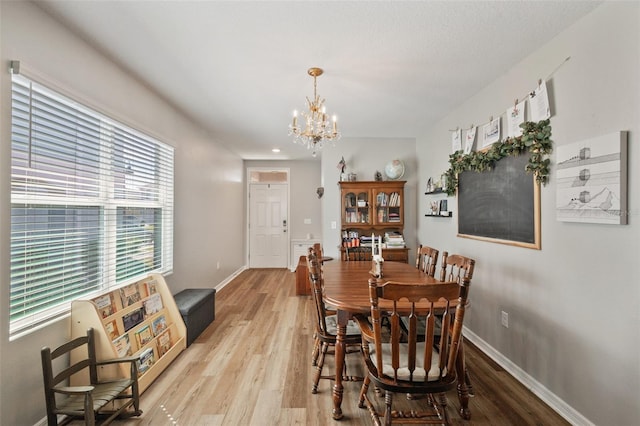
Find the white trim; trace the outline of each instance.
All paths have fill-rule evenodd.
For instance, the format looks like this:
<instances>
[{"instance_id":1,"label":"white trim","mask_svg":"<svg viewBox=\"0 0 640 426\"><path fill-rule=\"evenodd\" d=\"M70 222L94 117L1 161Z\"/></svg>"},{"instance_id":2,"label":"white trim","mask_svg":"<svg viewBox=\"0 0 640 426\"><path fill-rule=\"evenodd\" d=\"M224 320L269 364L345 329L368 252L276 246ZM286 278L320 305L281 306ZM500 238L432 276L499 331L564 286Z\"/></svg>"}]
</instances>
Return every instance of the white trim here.
<instances>
[{"instance_id":1,"label":"white trim","mask_svg":"<svg viewBox=\"0 0 640 426\"><path fill-rule=\"evenodd\" d=\"M215 287L216 291L219 291L236 278L239 274L248 269L248 265L244 265L238 269L221 282L216 286Z\"/></svg>"},{"instance_id":2,"label":"white trim","mask_svg":"<svg viewBox=\"0 0 640 426\"><path fill-rule=\"evenodd\" d=\"M499 365L512 376L566 420L574 425L591 426L595 426L595 424L589 420L559 397L514 363L465 326L463 330L464 337L480 349L485 354Z\"/></svg>"}]
</instances>

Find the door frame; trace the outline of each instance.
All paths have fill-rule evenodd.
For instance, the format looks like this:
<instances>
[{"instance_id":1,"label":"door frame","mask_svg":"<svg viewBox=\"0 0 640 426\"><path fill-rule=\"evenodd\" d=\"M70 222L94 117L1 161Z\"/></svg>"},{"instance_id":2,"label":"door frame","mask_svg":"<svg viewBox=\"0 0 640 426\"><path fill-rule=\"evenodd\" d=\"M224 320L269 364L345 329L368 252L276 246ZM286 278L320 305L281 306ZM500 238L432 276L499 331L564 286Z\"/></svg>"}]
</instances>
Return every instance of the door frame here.
<instances>
[{"instance_id":1,"label":"door frame","mask_svg":"<svg viewBox=\"0 0 640 426\"><path fill-rule=\"evenodd\" d=\"M251 204L250 199L251 173L256 171L265 172L285 172L287 176L286 182L258 182L262 184L269 183L286 184L287 210L287 220L286 251L287 265L284 267L289 269L291 244L291 215L290 178L291 176L289 167L259 167L254 166L246 168L246 172L245 179L246 183L245 190L245 203L246 207L245 212L245 269L250 269L250 261L249 257L250 253L251 236L249 227L250 223L250 208Z\"/></svg>"}]
</instances>

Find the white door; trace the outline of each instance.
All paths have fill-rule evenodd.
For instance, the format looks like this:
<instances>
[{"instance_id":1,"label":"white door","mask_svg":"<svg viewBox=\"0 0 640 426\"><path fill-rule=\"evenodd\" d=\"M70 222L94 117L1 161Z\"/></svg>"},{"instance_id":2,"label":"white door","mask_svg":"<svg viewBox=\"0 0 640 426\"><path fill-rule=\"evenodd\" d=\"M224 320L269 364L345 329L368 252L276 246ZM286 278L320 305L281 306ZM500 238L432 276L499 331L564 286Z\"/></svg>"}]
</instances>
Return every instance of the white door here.
<instances>
[{"instance_id":1,"label":"white door","mask_svg":"<svg viewBox=\"0 0 640 426\"><path fill-rule=\"evenodd\" d=\"M288 188L286 184L250 184L250 212L249 229L250 235L249 268L286 268L288 264L288 247L289 243L288 230Z\"/></svg>"}]
</instances>

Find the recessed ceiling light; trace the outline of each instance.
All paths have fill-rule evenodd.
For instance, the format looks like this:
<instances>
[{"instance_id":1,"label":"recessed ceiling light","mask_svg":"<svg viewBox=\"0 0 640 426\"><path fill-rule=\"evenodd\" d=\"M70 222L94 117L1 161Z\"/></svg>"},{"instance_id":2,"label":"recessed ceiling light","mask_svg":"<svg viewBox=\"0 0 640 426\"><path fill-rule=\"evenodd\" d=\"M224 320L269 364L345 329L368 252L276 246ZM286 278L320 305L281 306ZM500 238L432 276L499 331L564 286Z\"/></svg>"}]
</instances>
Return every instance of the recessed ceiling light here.
<instances>
[{"instance_id":1,"label":"recessed ceiling light","mask_svg":"<svg viewBox=\"0 0 640 426\"><path fill-rule=\"evenodd\" d=\"M281 152L280 151L280 149L278 148L274 148L273 147L272 152L277 153Z\"/></svg>"}]
</instances>

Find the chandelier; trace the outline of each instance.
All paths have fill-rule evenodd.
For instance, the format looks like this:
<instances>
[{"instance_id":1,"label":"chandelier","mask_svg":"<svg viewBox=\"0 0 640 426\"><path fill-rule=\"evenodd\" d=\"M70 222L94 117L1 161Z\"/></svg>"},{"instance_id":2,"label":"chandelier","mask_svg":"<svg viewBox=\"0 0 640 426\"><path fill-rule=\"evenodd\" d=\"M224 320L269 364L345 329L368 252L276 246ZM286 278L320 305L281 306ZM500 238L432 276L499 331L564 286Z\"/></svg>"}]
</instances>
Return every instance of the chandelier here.
<instances>
[{"instance_id":1,"label":"chandelier","mask_svg":"<svg viewBox=\"0 0 640 426\"><path fill-rule=\"evenodd\" d=\"M314 67L308 70L308 74L313 77L314 83L314 96L312 100L307 97L307 103L308 111L303 111L302 116L304 120L304 129L298 126L298 112L294 111L293 116L293 120L289 127L289 135L294 135L294 143L299 143L312 150L312 155L315 157L318 150L322 148L325 142L329 141L336 142L341 136L337 129L337 119L334 114L330 124L327 118L326 110L324 105L325 99L321 99L317 93L316 82L317 77L323 74L323 69Z\"/></svg>"}]
</instances>

